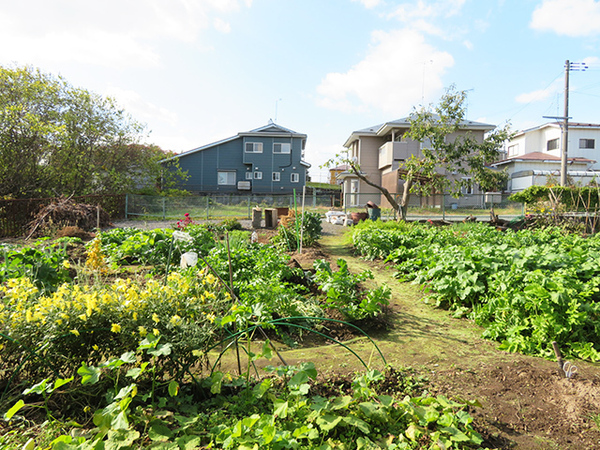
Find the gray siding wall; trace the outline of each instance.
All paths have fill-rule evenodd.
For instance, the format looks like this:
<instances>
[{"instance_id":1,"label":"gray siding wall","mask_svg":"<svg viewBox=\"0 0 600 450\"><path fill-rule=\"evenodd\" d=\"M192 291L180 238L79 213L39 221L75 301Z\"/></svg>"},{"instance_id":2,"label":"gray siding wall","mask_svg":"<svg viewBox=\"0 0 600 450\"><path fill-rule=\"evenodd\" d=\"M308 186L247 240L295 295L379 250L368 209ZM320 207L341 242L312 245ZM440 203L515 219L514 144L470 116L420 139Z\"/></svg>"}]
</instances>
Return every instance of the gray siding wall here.
<instances>
[{"instance_id":1,"label":"gray siding wall","mask_svg":"<svg viewBox=\"0 0 600 450\"><path fill-rule=\"evenodd\" d=\"M259 193L290 193L294 189L300 189L305 185L307 172L306 167L300 164L302 153L302 143L303 139L286 137L250 136L244 136L179 158L180 167L191 176L182 188L198 192L238 192L243 193L249 191L237 191L237 181L250 181L252 186L252 192ZM235 185L218 185L218 171L235 171ZM263 144L263 153L249 153L244 150L246 142L259 142ZM274 143L291 143L291 153L273 153ZM273 172L279 173L279 181L273 181ZM262 172L262 178L255 178L255 172ZM297 182L292 182L292 174L297 174ZM246 178L248 172L252 174L250 179Z\"/></svg>"}]
</instances>

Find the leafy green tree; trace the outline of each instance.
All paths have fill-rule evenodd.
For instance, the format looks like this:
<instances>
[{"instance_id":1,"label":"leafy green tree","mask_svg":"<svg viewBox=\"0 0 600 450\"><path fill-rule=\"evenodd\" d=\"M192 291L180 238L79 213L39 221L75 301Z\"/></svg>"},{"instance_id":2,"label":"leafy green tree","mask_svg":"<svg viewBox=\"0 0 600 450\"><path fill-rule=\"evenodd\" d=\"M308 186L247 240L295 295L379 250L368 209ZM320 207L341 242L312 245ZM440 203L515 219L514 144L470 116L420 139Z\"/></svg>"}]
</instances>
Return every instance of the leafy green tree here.
<instances>
[{"instance_id":1,"label":"leafy green tree","mask_svg":"<svg viewBox=\"0 0 600 450\"><path fill-rule=\"evenodd\" d=\"M457 90L452 85L441 98L437 105L415 109L409 117L410 129L403 137L423 143L423 147L420 156L412 155L398 167L403 179L403 190L400 202L385 188L370 180L360 171L360 166L356 161L347 158L342 161L349 165L353 173L367 184L379 190L395 210L399 210L401 219L406 219L406 211L412 192L426 196L441 192L459 196L462 188L478 184L482 191L491 191L499 189L507 179L507 173L490 168L490 164L497 161L500 149L505 141L510 137L509 127L498 128L487 134L480 143L471 132L461 133L466 113L466 92Z\"/></svg>"},{"instance_id":2,"label":"leafy green tree","mask_svg":"<svg viewBox=\"0 0 600 450\"><path fill-rule=\"evenodd\" d=\"M141 143L145 137L145 127L117 106L114 100L71 85L60 76L55 77L30 67L5 68L0 66L0 196L24 197L54 195L117 193L127 192L148 184L163 187L171 181L186 177L177 166L168 171L159 163L170 155L158 147Z\"/></svg>"}]
</instances>

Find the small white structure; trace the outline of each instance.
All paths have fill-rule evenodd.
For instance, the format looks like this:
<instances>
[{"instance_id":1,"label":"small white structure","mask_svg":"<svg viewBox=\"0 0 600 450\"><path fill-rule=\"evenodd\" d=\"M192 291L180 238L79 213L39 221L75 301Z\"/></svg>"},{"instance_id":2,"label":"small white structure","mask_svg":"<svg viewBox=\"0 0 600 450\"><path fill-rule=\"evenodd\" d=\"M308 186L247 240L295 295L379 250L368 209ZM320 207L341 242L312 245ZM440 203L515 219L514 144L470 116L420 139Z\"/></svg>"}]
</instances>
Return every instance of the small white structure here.
<instances>
[{"instance_id":1,"label":"small white structure","mask_svg":"<svg viewBox=\"0 0 600 450\"><path fill-rule=\"evenodd\" d=\"M346 218L346 214L344 212L338 211L327 211L329 212L325 213L326 219L328 223L343 225Z\"/></svg>"}]
</instances>

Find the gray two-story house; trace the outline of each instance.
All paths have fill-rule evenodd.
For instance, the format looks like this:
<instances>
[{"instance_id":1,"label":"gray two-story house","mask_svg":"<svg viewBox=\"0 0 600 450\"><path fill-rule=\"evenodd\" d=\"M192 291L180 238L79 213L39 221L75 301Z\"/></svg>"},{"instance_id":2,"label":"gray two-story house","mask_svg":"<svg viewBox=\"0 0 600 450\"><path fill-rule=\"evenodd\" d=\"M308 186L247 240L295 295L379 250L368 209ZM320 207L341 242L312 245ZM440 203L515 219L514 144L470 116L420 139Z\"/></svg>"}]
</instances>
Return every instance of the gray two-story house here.
<instances>
[{"instance_id":1,"label":"gray two-story house","mask_svg":"<svg viewBox=\"0 0 600 450\"><path fill-rule=\"evenodd\" d=\"M211 193L255 193L288 194L303 187L306 183L307 171L310 165L303 160L307 134L298 133L271 122L265 126L246 132L240 132L235 136L181 153L173 157L179 159L179 166L189 174L189 179L179 188L194 192Z\"/></svg>"}]
</instances>

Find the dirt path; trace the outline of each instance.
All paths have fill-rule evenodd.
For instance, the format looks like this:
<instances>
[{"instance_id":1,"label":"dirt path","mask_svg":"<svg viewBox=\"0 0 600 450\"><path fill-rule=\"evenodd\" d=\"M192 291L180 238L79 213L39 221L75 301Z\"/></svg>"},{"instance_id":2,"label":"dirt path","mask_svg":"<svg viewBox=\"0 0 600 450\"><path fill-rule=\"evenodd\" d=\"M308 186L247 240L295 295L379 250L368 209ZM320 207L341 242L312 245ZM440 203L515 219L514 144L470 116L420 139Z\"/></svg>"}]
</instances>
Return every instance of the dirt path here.
<instances>
[{"instance_id":1,"label":"dirt path","mask_svg":"<svg viewBox=\"0 0 600 450\"><path fill-rule=\"evenodd\" d=\"M374 338L388 363L396 368L410 366L429 378L431 390L438 394L480 401L483 406L472 411L478 428L490 444L498 448L539 449L587 449L600 448L600 367L576 360L579 372L572 380L560 375L556 362L499 351L496 344L481 338L481 329L468 320L452 318L449 314L424 303L421 291L412 284L399 283L393 276L394 270L379 263L369 263L353 256L350 246L339 235L329 234L321 240L322 250L333 261L340 257L346 260L351 270L355 272L369 268L375 275L374 284L387 283L392 289L393 328L390 332ZM324 349L312 349L315 357Z\"/></svg>"}]
</instances>

